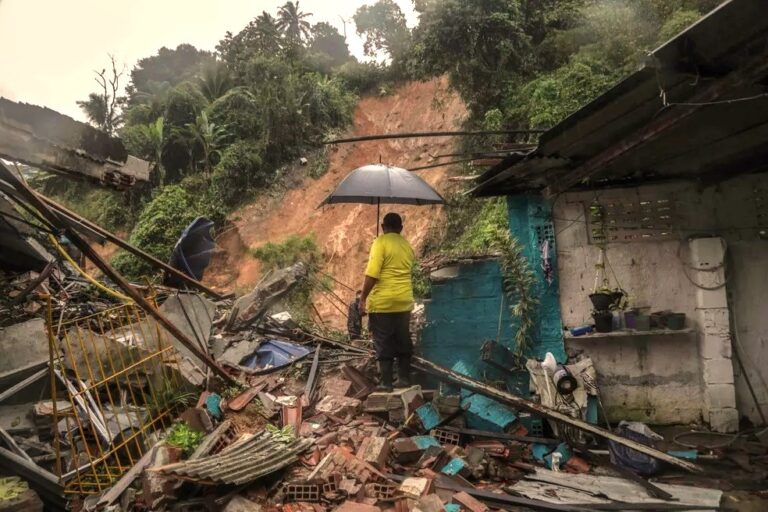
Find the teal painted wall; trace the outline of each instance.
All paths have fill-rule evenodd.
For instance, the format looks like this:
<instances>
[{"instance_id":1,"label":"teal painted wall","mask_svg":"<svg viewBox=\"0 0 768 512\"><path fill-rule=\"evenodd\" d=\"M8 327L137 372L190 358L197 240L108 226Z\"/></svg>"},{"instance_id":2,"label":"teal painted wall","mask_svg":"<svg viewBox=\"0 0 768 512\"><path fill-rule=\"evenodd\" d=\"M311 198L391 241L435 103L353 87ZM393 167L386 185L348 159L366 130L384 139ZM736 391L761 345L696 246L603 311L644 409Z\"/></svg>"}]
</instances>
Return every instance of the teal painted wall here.
<instances>
[{"instance_id":1,"label":"teal painted wall","mask_svg":"<svg viewBox=\"0 0 768 512\"><path fill-rule=\"evenodd\" d=\"M552 210L551 203L541 196L523 195L507 197L510 232L519 242L531 269L536 277L533 295L539 299L532 335L532 346L528 357L543 359L547 352L552 352L558 362L564 363L566 359L564 348L559 295L559 281L557 273L557 257L554 244L555 237L554 228L551 220ZM551 283L546 281L542 267L542 257L540 248L544 239L550 242L550 260L554 278Z\"/></svg>"},{"instance_id":2,"label":"teal painted wall","mask_svg":"<svg viewBox=\"0 0 768 512\"><path fill-rule=\"evenodd\" d=\"M422 334L421 355L440 365L450 368L456 367L474 377L489 380L505 380L509 389L525 395L528 384L527 373L523 372L510 376L481 362L480 348L485 341L498 339L499 343L511 349L515 349L514 326L506 300L502 292L502 278L498 263L494 259L460 265L457 277L432 284L432 298L426 305L426 325ZM508 198L508 208L510 232L522 245L523 253L536 277L533 294L539 299L532 335L532 349L526 356L541 359L550 350L559 362L566 361L560 313L556 255L550 205L543 197L521 196ZM551 240L551 264L554 270L554 281L547 283L541 265L540 243L545 237ZM498 334L500 312L501 316L500 338ZM500 308L502 299L505 304Z\"/></svg>"}]
</instances>

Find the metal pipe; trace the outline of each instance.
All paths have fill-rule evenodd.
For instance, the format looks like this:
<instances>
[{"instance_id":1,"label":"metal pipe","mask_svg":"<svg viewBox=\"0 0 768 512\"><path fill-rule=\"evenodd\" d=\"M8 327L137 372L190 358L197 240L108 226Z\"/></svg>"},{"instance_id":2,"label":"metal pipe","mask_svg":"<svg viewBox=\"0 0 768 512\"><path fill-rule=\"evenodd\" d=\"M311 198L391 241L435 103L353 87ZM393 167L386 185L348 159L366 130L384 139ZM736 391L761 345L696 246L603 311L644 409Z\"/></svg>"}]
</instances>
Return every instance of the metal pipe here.
<instances>
[{"instance_id":1,"label":"metal pipe","mask_svg":"<svg viewBox=\"0 0 768 512\"><path fill-rule=\"evenodd\" d=\"M191 286L219 300L224 298L224 296L208 287L184 273L125 241L97 225L73 212L65 207L41 194L35 192L35 196L59 213L73 221L79 223L96 232L112 243L142 259L156 268L159 268L186 282Z\"/></svg>"}]
</instances>

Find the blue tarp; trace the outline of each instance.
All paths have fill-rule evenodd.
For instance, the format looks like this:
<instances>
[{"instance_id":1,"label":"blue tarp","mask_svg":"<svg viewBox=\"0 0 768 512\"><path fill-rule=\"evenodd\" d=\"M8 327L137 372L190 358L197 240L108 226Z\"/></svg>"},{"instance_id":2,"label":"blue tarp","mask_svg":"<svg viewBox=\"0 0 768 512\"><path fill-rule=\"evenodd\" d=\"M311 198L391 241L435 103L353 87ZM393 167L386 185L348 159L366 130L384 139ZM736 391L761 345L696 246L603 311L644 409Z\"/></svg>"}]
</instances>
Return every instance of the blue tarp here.
<instances>
[{"instance_id":1,"label":"blue tarp","mask_svg":"<svg viewBox=\"0 0 768 512\"><path fill-rule=\"evenodd\" d=\"M215 223L205 217L198 217L185 228L175 246L170 259L169 265L198 281L202 279L205 270L210 262L215 244L211 234L211 229ZM183 287L184 282L174 276L166 274L165 284L171 286L179 288Z\"/></svg>"},{"instance_id":2,"label":"blue tarp","mask_svg":"<svg viewBox=\"0 0 768 512\"><path fill-rule=\"evenodd\" d=\"M303 346L279 340L267 340L261 344L256 351L241 362L241 366L256 370L273 370L290 364L310 354L312 351Z\"/></svg>"}]
</instances>

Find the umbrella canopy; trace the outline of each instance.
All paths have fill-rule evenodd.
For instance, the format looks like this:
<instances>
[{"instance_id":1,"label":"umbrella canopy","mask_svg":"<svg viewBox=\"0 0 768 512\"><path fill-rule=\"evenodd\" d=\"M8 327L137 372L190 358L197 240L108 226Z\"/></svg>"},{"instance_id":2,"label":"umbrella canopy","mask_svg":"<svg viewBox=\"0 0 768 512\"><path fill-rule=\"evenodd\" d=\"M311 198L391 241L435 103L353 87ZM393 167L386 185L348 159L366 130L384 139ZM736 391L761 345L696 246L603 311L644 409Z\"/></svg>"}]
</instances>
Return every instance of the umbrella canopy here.
<instances>
[{"instance_id":1,"label":"umbrella canopy","mask_svg":"<svg viewBox=\"0 0 768 512\"><path fill-rule=\"evenodd\" d=\"M429 185L417 175L405 169L381 164L373 164L358 168L351 172L340 184L320 205L343 203L382 204L380 203L421 205L436 204L444 204L444 199Z\"/></svg>"},{"instance_id":2,"label":"umbrella canopy","mask_svg":"<svg viewBox=\"0 0 768 512\"><path fill-rule=\"evenodd\" d=\"M196 280L201 280L205 270L210 262L215 244L210 231L214 224L211 220L202 217L198 217L184 229L172 252L169 264ZM165 285L177 287L183 287L183 282L176 277L166 274Z\"/></svg>"}]
</instances>

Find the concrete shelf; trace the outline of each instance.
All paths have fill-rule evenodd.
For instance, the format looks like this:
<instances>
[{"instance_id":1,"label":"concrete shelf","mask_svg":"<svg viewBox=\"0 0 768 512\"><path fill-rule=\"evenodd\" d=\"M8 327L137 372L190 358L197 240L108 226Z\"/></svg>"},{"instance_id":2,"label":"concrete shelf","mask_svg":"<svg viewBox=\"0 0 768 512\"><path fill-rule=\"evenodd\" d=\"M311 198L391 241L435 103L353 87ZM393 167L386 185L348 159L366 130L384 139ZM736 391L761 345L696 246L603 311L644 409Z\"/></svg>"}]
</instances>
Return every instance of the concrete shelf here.
<instances>
[{"instance_id":1,"label":"concrete shelf","mask_svg":"<svg viewBox=\"0 0 768 512\"><path fill-rule=\"evenodd\" d=\"M694 332L694 328L686 328L678 330L664 329L657 329L645 331L629 330L611 331L613 332L604 333L592 332L592 333L579 336L574 336L569 332L565 332L564 335L565 339L582 340L600 338L615 338L659 336L680 335L687 335Z\"/></svg>"}]
</instances>

